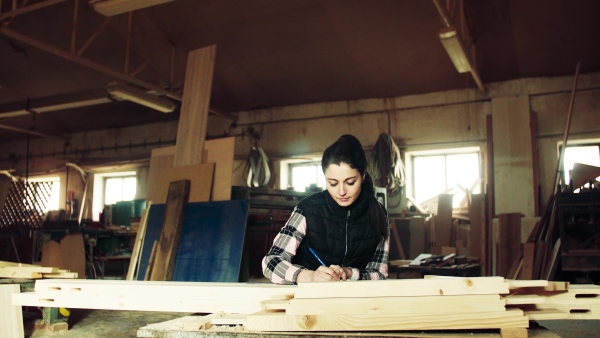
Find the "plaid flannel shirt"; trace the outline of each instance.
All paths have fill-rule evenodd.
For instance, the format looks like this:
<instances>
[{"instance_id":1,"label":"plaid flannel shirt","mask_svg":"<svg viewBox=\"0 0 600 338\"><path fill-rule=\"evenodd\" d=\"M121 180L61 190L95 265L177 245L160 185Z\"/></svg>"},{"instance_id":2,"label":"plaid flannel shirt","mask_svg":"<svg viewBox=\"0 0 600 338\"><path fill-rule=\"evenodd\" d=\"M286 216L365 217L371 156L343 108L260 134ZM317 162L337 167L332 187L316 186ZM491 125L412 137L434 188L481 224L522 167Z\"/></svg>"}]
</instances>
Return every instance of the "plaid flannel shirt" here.
<instances>
[{"instance_id":1,"label":"plaid flannel shirt","mask_svg":"<svg viewBox=\"0 0 600 338\"><path fill-rule=\"evenodd\" d=\"M280 231L274 240L273 245L268 253L262 260L262 267L264 276L277 284L292 284L296 282L297 276L304 267L291 263L301 242L306 234L306 218L294 210L284 227ZM388 265L390 238L388 235L386 238L382 238L375 251L370 261L367 265L364 270L352 268L352 280L362 279L375 280L381 280L387 278L388 274Z\"/></svg>"}]
</instances>

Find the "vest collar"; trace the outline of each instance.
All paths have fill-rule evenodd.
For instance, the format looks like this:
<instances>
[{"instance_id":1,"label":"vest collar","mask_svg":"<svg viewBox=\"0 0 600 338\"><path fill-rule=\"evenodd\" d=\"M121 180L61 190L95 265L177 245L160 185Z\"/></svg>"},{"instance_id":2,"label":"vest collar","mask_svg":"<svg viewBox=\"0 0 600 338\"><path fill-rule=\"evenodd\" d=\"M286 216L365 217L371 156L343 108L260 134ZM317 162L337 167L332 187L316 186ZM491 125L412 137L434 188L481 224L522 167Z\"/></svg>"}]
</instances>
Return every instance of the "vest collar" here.
<instances>
[{"instance_id":1,"label":"vest collar","mask_svg":"<svg viewBox=\"0 0 600 338\"><path fill-rule=\"evenodd\" d=\"M335 216L338 217L346 218L349 210L350 210L350 219L354 219L365 212L368 206L368 196L365 195L364 190L362 190L357 200L353 203L347 207L341 206L333 199L327 190L324 191L326 202L328 207Z\"/></svg>"}]
</instances>

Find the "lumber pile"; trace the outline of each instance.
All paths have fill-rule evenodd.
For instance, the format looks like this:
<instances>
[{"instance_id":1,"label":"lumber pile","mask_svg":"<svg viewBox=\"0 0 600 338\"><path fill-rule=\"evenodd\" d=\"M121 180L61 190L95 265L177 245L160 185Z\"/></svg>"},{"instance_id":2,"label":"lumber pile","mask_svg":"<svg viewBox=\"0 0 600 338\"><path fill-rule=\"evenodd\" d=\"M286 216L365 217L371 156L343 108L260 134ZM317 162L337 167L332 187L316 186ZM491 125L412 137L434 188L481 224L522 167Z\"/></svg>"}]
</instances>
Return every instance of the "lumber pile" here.
<instances>
[{"instance_id":1,"label":"lumber pile","mask_svg":"<svg viewBox=\"0 0 600 338\"><path fill-rule=\"evenodd\" d=\"M524 311L528 315L531 320L545 320L568 319L580 320L583 319L600 319L600 286L587 284L575 285L571 285L567 282L549 282L548 286L542 287L520 288L515 288L510 290L510 294L504 297L508 308L518 308Z\"/></svg>"},{"instance_id":2,"label":"lumber pile","mask_svg":"<svg viewBox=\"0 0 600 338\"><path fill-rule=\"evenodd\" d=\"M261 302L265 300L274 300L291 298L296 287L262 283L258 284L236 283L183 282L145 281L100 280L37 280L34 288L35 292L24 293L13 296L13 302L18 305L111 310L211 313L215 312L234 313L252 313L262 310Z\"/></svg>"},{"instance_id":3,"label":"lumber pile","mask_svg":"<svg viewBox=\"0 0 600 338\"><path fill-rule=\"evenodd\" d=\"M507 309L500 295L509 293L510 284L503 277L485 277L469 278L439 277L437 278L392 280L378 281L361 281L349 283L307 283L299 285L293 299L282 302L267 301L263 303L263 311L246 316L244 327L252 331L391 331L416 330L510 329L521 330L526 334L526 329L529 325L529 319L520 308Z\"/></svg>"},{"instance_id":4,"label":"lumber pile","mask_svg":"<svg viewBox=\"0 0 600 338\"><path fill-rule=\"evenodd\" d=\"M268 283L230 283L81 280L37 280L34 292L13 295L13 304L18 305L117 310L206 313L210 316L194 316L185 320L185 325L175 329L185 331L218 330L236 324L241 331L264 332L342 331L347 332L429 330L468 330L491 329L512 334L516 337L526 337L530 320L549 319L600 319L600 286L593 285L571 286L566 282L549 282L545 280L507 280L502 277L476 277L470 278L429 276L424 279L410 279L329 283L303 283L299 285L276 285Z\"/></svg>"},{"instance_id":5,"label":"lumber pile","mask_svg":"<svg viewBox=\"0 0 600 338\"><path fill-rule=\"evenodd\" d=\"M60 269L57 267L45 267L40 265L36 265L3 261L0 261L0 278L11 278L30 279L53 278L78 278L78 273L65 269Z\"/></svg>"}]
</instances>

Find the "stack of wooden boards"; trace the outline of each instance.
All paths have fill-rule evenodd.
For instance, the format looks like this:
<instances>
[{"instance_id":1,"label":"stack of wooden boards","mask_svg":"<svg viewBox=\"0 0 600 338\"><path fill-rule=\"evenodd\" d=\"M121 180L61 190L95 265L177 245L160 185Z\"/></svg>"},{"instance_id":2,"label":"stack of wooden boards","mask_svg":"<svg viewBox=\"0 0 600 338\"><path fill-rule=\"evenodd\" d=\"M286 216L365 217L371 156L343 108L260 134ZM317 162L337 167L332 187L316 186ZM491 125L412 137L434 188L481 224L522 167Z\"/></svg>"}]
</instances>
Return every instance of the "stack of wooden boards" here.
<instances>
[{"instance_id":1,"label":"stack of wooden boards","mask_svg":"<svg viewBox=\"0 0 600 338\"><path fill-rule=\"evenodd\" d=\"M297 286L260 283L145 282L129 281L65 280L36 280L35 292L13 295L13 303L20 305L96 309L212 313L212 316L195 316L186 321L186 327L178 330L192 330L219 329L218 325L241 325L240 330L255 331L380 331L498 329L515 333L519 336L526 336L530 319L599 319L600 299L600 286L590 285L569 287L569 283L540 280L527 281L507 280L502 277L431 277L433 278L329 283L304 283Z\"/></svg>"},{"instance_id":2,"label":"stack of wooden boards","mask_svg":"<svg viewBox=\"0 0 600 338\"><path fill-rule=\"evenodd\" d=\"M78 278L78 273L65 269L60 269L57 267L45 267L40 265L36 265L3 261L0 261L0 278L29 279L52 278Z\"/></svg>"}]
</instances>

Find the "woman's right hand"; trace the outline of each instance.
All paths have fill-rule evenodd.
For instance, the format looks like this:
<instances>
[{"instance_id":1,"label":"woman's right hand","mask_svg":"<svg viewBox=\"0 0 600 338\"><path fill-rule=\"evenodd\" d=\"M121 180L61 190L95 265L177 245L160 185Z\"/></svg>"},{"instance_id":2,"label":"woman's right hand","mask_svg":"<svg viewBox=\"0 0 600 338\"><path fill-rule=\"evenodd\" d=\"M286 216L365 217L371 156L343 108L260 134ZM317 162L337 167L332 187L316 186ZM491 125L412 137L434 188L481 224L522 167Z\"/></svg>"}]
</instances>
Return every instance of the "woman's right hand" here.
<instances>
[{"instance_id":1,"label":"woman's right hand","mask_svg":"<svg viewBox=\"0 0 600 338\"><path fill-rule=\"evenodd\" d=\"M335 281L339 281L341 277L338 272L328 267L324 266L320 266L316 271L308 270L302 270L298 275L296 281L297 283L306 282L318 282Z\"/></svg>"}]
</instances>

